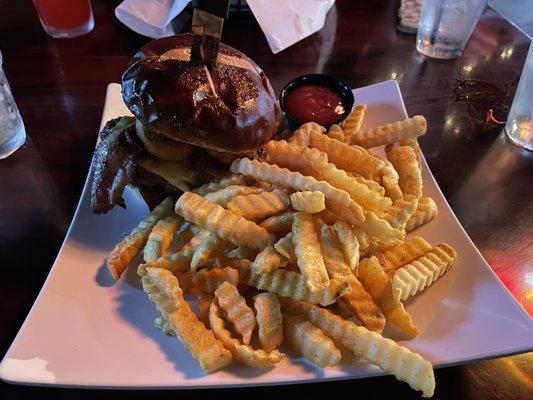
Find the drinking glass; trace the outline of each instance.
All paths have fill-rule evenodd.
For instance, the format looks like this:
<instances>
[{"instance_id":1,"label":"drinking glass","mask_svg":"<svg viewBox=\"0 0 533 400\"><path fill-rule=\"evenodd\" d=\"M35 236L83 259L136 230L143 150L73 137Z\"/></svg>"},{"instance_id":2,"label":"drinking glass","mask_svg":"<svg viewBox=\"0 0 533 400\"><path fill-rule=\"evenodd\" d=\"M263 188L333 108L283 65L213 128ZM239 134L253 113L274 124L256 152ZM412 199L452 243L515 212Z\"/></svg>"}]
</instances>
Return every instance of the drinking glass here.
<instances>
[{"instance_id":1,"label":"drinking glass","mask_svg":"<svg viewBox=\"0 0 533 400\"><path fill-rule=\"evenodd\" d=\"M55 38L71 38L89 33L94 27L94 20L90 0L34 0L34 5L44 30L51 36Z\"/></svg>"},{"instance_id":2,"label":"drinking glass","mask_svg":"<svg viewBox=\"0 0 533 400\"><path fill-rule=\"evenodd\" d=\"M509 139L516 144L533 152L533 44L530 44L529 50L511 108L505 127L505 131Z\"/></svg>"},{"instance_id":3,"label":"drinking glass","mask_svg":"<svg viewBox=\"0 0 533 400\"><path fill-rule=\"evenodd\" d=\"M416 47L419 52L425 55L436 58L447 59L456 58L460 56L474 29L486 5L486 0L424 0L422 7L416 43Z\"/></svg>"},{"instance_id":4,"label":"drinking glass","mask_svg":"<svg viewBox=\"0 0 533 400\"><path fill-rule=\"evenodd\" d=\"M24 144L26 137L25 127L17 107L15 103L7 80L2 68L3 60L1 52L0 53L0 159L6 158Z\"/></svg>"}]
</instances>

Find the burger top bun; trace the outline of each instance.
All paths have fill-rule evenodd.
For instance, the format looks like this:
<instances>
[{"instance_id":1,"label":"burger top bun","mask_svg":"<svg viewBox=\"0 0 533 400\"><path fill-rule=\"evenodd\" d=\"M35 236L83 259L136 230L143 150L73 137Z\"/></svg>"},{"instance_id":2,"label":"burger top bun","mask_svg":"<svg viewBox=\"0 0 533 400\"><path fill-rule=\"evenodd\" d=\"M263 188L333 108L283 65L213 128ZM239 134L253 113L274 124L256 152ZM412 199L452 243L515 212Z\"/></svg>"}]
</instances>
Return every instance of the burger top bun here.
<instances>
[{"instance_id":1,"label":"burger top bun","mask_svg":"<svg viewBox=\"0 0 533 400\"><path fill-rule=\"evenodd\" d=\"M267 142L272 137L278 121L278 109L274 93L266 75L250 58L229 46L220 43L218 57L211 74L205 65L189 62L193 34L181 34L153 41L145 46L133 57L122 77L122 92L124 101L133 114L147 127L173 139L214 151L237 154L253 150Z\"/></svg>"}]
</instances>

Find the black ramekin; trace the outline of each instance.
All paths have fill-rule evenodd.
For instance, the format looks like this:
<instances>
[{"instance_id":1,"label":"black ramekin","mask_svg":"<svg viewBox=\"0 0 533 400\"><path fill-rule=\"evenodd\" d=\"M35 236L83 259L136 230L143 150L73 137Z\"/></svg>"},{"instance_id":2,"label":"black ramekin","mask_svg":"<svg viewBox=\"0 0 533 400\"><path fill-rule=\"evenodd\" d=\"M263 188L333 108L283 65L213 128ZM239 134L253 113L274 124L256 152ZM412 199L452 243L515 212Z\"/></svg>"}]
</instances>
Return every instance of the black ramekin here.
<instances>
[{"instance_id":1,"label":"black ramekin","mask_svg":"<svg viewBox=\"0 0 533 400\"><path fill-rule=\"evenodd\" d=\"M354 102L354 96L351 88L343 81L337 78L328 75L320 74L310 74L300 76L290 81L281 91L279 101L281 110L288 121L289 130L293 131L299 128L303 123L292 117L285 108L285 99L289 92L294 89L301 86L311 84L329 88L339 94L342 99L345 109L345 113L339 117L339 119L324 127L328 129L331 125L340 123L346 118L353 108Z\"/></svg>"}]
</instances>

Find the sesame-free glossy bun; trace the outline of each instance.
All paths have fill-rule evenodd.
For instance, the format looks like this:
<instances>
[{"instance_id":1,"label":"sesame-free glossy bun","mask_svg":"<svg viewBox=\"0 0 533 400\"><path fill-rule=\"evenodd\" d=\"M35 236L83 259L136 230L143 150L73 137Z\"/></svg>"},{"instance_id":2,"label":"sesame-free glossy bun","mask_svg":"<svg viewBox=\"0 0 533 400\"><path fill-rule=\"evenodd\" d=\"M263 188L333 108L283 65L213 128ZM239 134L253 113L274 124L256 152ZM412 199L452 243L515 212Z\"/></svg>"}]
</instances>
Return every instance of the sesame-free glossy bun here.
<instances>
[{"instance_id":1,"label":"sesame-free glossy bun","mask_svg":"<svg viewBox=\"0 0 533 400\"><path fill-rule=\"evenodd\" d=\"M220 44L217 61L212 70L213 74L202 64L190 62L190 52L193 36L189 34L181 34L153 41L146 45L133 57L122 77L122 92L124 101L133 114L144 124L157 132L176 140L215 151L238 154L255 149L264 144L272 137L278 122L278 108L274 93L266 75L252 60L242 53L224 44Z\"/></svg>"}]
</instances>

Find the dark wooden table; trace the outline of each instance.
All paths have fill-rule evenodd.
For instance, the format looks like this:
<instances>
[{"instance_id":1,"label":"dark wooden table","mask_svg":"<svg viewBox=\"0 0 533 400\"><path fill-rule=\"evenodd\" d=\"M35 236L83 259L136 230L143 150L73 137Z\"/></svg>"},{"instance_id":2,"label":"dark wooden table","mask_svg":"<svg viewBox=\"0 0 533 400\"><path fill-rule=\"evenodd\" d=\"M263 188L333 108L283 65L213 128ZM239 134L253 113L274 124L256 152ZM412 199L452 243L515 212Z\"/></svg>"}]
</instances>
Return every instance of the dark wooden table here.
<instances>
[{"instance_id":1,"label":"dark wooden table","mask_svg":"<svg viewBox=\"0 0 533 400\"><path fill-rule=\"evenodd\" d=\"M460 60L443 61L428 59L416 53L413 36L396 32L396 1L351 2L339 1L329 14L324 30L275 55L271 53L258 25L250 14L232 15L225 25L223 40L248 54L266 71L277 93L289 79L304 73L321 72L341 77L355 88L391 78L399 81L409 114L424 114L429 122L429 132L420 142L432 170L448 201L470 236L496 273L528 312L533 314L533 155L513 146L501 135L501 127L485 121L486 111L493 108L496 119L505 120L516 88L529 43L528 39L493 11L487 8ZM46 35L39 24L31 2L0 0L0 45L4 58L4 67L27 128L28 142L10 158L0 161L0 254L2 277L0 281L0 357L4 354L24 319L48 273L73 215L88 170L101 116L106 85L111 82L119 82L122 70L133 53L149 40L130 31L114 18L114 8L119 1L92 0L97 28L89 35L71 40L54 40ZM437 390L434 398L501 399L531 399L533 395L533 353L436 370ZM343 393L373 399L418 397L406 385L388 377L353 381L282 387L233 390L226 392L238 398L324 397L329 393ZM145 393L30 388L1 384L0 399L46 394L59 398L134 398L149 395ZM220 391L150 392L150 396L173 398L220 397Z\"/></svg>"}]
</instances>

